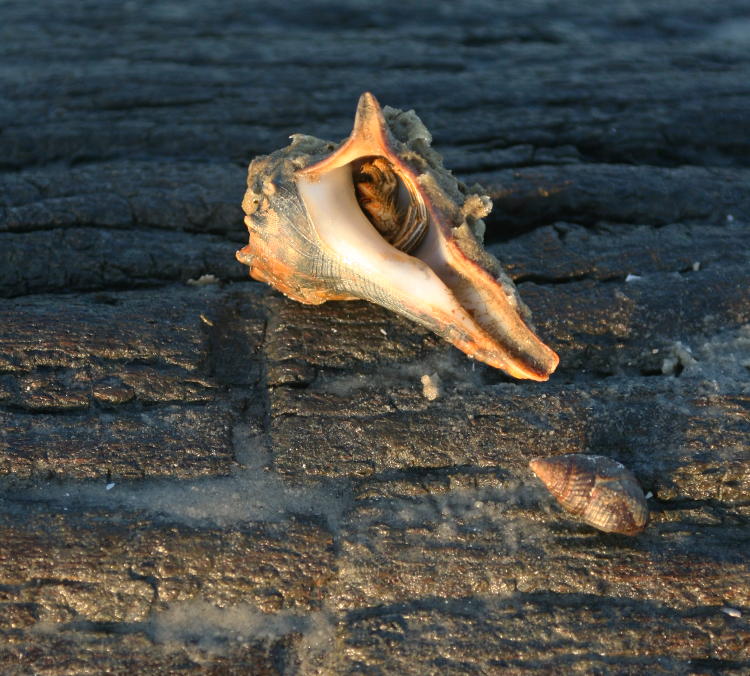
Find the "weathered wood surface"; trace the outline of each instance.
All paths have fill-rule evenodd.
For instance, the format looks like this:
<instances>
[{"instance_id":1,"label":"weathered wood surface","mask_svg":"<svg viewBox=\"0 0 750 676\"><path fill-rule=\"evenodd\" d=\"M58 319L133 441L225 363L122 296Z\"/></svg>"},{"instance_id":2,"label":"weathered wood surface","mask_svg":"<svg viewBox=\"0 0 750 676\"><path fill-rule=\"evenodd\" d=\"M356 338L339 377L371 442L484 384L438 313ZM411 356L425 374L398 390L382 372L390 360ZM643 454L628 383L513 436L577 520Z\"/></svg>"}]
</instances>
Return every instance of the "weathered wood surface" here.
<instances>
[{"instance_id":1,"label":"weathered wood surface","mask_svg":"<svg viewBox=\"0 0 750 676\"><path fill-rule=\"evenodd\" d=\"M2 673L747 673L750 667L750 11L746 2L518 3L262 3L4 2L0 12L0 667ZM418 110L457 176L489 186L495 201L487 240L516 280L542 334L561 355L561 367L548 384L512 382L404 320L363 302L303 307L251 281L232 255L245 238L240 209L247 161L301 131L336 140L347 134L357 96L368 88L388 105ZM630 466L652 498L653 523L637 538L599 534L563 515L526 467L530 457L573 451L607 454ZM443 396L432 403L422 396L420 376L435 371L443 381ZM186 283L211 273L219 284Z\"/></svg>"}]
</instances>

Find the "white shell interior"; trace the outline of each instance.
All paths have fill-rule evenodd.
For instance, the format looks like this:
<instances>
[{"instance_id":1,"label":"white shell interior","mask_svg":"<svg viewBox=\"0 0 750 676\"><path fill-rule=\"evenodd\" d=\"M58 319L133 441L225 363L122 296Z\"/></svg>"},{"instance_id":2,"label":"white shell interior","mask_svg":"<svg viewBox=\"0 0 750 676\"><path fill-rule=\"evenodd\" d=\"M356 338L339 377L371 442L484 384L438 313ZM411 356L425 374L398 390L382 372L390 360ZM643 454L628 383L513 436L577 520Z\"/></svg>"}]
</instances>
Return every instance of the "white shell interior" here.
<instances>
[{"instance_id":1,"label":"white shell interior","mask_svg":"<svg viewBox=\"0 0 750 676\"><path fill-rule=\"evenodd\" d=\"M432 222L429 214L427 234L412 256L400 251L386 241L363 212L356 198L351 163L344 163L311 176L303 172L297 173L296 184L310 222L319 237L320 245L329 250L332 259L354 274L340 276L345 290L358 297L384 305L416 320L485 361L517 378L546 379L557 363L557 356L537 338L518 315L516 298L481 267L467 258L447 233L449 226Z\"/></svg>"},{"instance_id":2,"label":"white shell interior","mask_svg":"<svg viewBox=\"0 0 750 676\"><path fill-rule=\"evenodd\" d=\"M401 297L408 308L418 302L422 305L436 307L451 314L457 325L463 325L468 333L473 329L471 320L449 289L431 267L446 267L440 264L440 244L433 228L429 228L425 240L413 256L401 252L387 242L374 227L360 208L355 196L351 170L348 164L327 172L317 180L311 180L303 176L297 180L297 187L311 221L324 245L337 255L342 263L377 286L387 285L389 292ZM421 257L427 257L433 265L425 263Z\"/></svg>"}]
</instances>

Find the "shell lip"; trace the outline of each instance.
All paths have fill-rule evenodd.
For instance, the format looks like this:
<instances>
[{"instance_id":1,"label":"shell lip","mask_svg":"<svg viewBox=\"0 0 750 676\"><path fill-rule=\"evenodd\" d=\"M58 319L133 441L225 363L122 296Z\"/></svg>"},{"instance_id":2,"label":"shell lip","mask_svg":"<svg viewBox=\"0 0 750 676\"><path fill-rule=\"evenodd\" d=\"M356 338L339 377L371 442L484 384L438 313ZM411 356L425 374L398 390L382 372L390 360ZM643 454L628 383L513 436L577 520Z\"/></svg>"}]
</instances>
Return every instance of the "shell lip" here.
<instances>
[{"instance_id":1,"label":"shell lip","mask_svg":"<svg viewBox=\"0 0 750 676\"><path fill-rule=\"evenodd\" d=\"M397 157L384 116L377 100L371 92L364 92L359 99L352 132L348 138L339 148L326 158L309 166L299 169L295 173L296 177L314 181L319 179L325 172L346 165L364 156L385 156L391 161Z\"/></svg>"}]
</instances>

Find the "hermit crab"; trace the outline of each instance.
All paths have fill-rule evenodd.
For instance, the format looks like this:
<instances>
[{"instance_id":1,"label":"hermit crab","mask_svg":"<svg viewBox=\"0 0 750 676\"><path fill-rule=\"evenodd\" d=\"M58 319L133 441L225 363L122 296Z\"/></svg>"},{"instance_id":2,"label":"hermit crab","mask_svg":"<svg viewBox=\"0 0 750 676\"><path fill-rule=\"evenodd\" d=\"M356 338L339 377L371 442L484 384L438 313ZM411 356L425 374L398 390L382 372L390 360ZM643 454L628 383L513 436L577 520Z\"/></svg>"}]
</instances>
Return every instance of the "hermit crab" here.
<instances>
[{"instance_id":1,"label":"hermit crab","mask_svg":"<svg viewBox=\"0 0 750 676\"><path fill-rule=\"evenodd\" d=\"M302 303L317 304L330 300L364 299L386 307L432 330L469 355L520 379L547 380L558 364L558 356L538 338L529 326L530 314L497 260L482 248L483 219L491 210L491 200L477 191L468 190L443 167L441 158L430 146L432 137L414 112L380 107L374 96L365 92L360 98L351 135L339 145L302 134L293 134L290 146L253 160L248 171L248 188L243 201L249 244L236 253L238 260L250 267L250 275Z\"/></svg>"}]
</instances>

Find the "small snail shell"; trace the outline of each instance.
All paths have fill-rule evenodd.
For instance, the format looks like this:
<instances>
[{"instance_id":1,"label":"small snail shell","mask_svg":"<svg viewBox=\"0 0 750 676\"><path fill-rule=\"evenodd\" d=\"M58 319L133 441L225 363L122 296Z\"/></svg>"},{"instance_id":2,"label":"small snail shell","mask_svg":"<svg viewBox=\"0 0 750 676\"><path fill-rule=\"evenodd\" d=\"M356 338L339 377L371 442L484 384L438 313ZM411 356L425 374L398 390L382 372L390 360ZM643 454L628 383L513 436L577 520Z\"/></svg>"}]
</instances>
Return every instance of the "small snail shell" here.
<instances>
[{"instance_id":1,"label":"small snail shell","mask_svg":"<svg viewBox=\"0 0 750 676\"><path fill-rule=\"evenodd\" d=\"M648 507L642 490L633 474L620 463L604 456L576 454L568 454L544 458L538 458L531 461L529 466L542 481L563 508L599 530L632 535L639 533L644 529L648 520Z\"/></svg>"}]
</instances>

